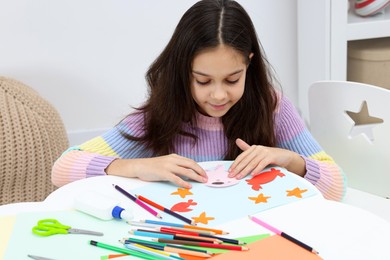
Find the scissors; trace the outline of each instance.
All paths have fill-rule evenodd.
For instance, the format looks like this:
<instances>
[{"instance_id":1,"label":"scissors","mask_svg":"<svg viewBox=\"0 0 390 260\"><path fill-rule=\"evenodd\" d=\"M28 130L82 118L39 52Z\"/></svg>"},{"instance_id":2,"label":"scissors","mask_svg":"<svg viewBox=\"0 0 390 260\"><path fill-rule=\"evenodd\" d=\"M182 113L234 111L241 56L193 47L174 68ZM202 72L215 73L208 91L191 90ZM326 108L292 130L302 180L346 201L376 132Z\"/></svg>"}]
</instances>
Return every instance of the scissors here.
<instances>
[{"instance_id":1,"label":"scissors","mask_svg":"<svg viewBox=\"0 0 390 260\"><path fill-rule=\"evenodd\" d=\"M42 219L37 222L37 225L32 228L32 232L37 235L42 236L48 236L56 234L85 234L90 235L103 236L103 234L104 233L87 230L78 229L72 228L69 226L61 224L58 220L54 219Z\"/></svg>"},{"instance_id":2,"label":"scissors","mask_svg":"<svg viewBox=\"0 0 390 260\"><path fill-rule=\"evenodd\" d=\"M26 255L29 257L36 260L56 260L54 259L45 257L32 255Z\"/></svg>"}]
</instances>

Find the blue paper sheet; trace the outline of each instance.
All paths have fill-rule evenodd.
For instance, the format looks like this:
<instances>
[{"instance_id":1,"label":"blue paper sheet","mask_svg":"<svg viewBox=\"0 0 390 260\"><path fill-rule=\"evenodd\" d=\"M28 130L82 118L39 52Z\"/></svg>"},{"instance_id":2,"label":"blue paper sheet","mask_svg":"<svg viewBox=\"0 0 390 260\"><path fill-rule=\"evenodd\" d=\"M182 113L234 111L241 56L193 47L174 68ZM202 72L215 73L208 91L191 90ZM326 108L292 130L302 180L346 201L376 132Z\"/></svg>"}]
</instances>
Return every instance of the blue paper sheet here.
<instances>
[{"instance_id":1,"label":"blue paper sheet","mask_svg":"<svg viewBox=\"0 0 390 260\"><path fill-rule=\"evenodd\" d=\"M274 180L272 174L268 176L271 181L267 183L253 186L246 181L251 179L250 176L241 180L236 184L230 186L217 188L208 186L202 183L194 182L190 182L193 186L189 191L185 191L169 183L157 183L134 189L125 186L121 187L134 194L141 195L169 209L179 209L187 211L174 211L189 219L200 220L199 225L214 226L245 216L306 198L320 193L313 186L294 174L280 167L268 167L263 172L275 171ZM216 171L221 172L219 167L223 167L225 176L232 161L215 161L213 162L205 162L199 164L208 172L214 174ZM163 212L158 212L163 216L164 221L179 222L184 223L174 217ZM296 196L290 194L300 194L301 198ZM298 189L302 192L294 192L294 189Z\"/></svg>"}]
</instances>

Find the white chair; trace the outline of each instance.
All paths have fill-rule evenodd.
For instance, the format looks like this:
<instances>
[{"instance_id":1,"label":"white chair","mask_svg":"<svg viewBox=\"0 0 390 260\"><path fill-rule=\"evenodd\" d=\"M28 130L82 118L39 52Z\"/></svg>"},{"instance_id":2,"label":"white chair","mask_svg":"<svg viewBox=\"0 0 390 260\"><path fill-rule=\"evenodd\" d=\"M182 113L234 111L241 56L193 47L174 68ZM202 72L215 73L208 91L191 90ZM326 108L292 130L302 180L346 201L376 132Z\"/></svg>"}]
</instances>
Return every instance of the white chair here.
<instances>
[{"instance_id":1,"label":"white chair","mask_svg":"<svg viewBox=\"0 0 390 260\"><path fill-rule=\"evenodd\" d=\"M348 186L390 199L390 90L367 84L345 81L319 81L311 85L309 89L309 117L310 131L324 149L343 169L347 177Z\"/></svg>"}]
</instances>

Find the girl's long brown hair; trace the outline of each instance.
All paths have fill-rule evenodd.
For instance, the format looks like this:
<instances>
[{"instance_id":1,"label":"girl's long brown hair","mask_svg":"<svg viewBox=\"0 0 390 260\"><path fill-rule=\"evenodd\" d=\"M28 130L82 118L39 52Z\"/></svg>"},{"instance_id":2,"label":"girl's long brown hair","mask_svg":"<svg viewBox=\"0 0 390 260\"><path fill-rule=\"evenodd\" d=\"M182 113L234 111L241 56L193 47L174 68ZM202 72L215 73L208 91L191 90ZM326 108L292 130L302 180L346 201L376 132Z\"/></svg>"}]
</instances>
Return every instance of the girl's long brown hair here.
<instances>
[{"instance_id":1,"label":"girl's long brown hair","mask_svg":"<svg viewBox=\"0 0 390 260\"><path fill-rule=\"evenodd\" d=\"M171 39L163 51L152 64L148 70L146 76L149 88L149 97L145 104L138 108L138 112L144 113L144 135L138 137L124 134L128 139L139 142L156 155L164 155L175 152L173 143L176 135L182 135L191 136L196 143L197 136L182 130L183 123L189 123L196 126L196 106L190 91L192 64L194 57L201 51L207 48L212 48L222 44L232 47L247 58L248 66L243 97L222 118L224 129L228 142L228 148L224 160L234 160L241 152L234 142L238 137L250 144L256 144L268 146L275 146L274 120L274 112L277 100L275 91L272 85L271 67L265 57L252 22L246 11L236 1L210 0L204 0L196 3L184 14L176 28ZM254 54L249 62L250 53Z\"/></svg>"}]
</instances>

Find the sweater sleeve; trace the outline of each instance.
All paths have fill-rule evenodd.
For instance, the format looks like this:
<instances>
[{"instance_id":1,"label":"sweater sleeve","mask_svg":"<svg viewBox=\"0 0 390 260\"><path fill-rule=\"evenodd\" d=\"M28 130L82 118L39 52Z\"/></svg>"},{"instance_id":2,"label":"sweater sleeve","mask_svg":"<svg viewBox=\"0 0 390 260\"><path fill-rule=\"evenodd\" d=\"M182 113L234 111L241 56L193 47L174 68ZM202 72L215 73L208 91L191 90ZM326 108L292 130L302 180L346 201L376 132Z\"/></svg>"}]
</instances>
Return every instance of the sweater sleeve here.
<instances>
[{"instance_id":1,"label":"sweater sleeve","mask_svg":"<svg viewBox=\"0 0 390 260\"><path fill-rule=\"evenodd\" d=\"M278 147L290 150L300 154L305 161L306 167L306 175L303 177L317 187L326 199L339 201L343 199L346 191L346 178L344 173L340 167L335 162L322 148L314 138L306 127L302 119L293 105L284 95L280 100L278 110L275 117L277 145Z\"/></svg>"},{"instance_id":2,"label":"sweater sleeve","mask_svg":"<svg viewBox=\"0 0 390 260\"><path fill-rule=\"evenodd\" d=\"M52 182L55 186L59 187L71 182L85 178L96 176L101 176L106 174L105 170L114 159L121 158L129 158L150 157L150 154L141 146L137 146L134 142L127 139L120 133L122 132L138 136L143 133L142 121L143 117L141 114L133 114L127 117L116 126L103 134L77 146L71 147L62 154L55 162L52 169Z\"/></svg>"}]
</instances>

